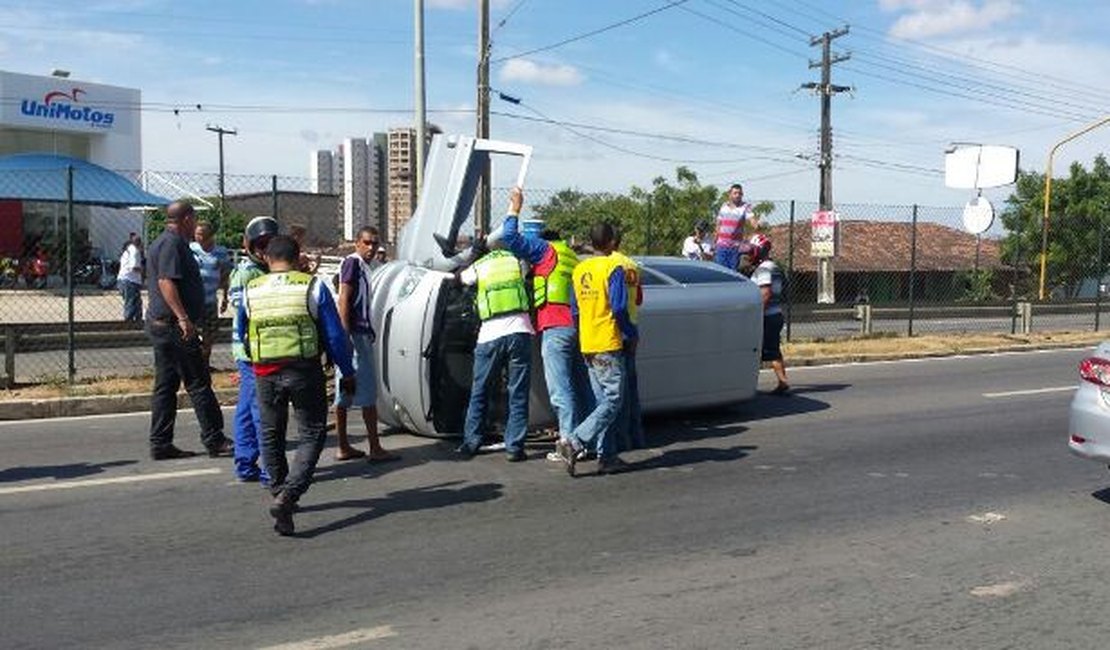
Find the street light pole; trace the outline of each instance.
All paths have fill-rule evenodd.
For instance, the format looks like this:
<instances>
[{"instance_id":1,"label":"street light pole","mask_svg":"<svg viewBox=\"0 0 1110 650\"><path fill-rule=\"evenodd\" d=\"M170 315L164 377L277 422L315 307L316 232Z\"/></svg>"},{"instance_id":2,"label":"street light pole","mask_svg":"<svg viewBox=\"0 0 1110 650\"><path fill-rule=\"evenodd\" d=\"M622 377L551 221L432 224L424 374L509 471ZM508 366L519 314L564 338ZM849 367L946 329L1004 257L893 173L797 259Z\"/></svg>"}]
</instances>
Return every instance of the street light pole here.
<instances>
[{"instance_id":1,"label":"street light pole","mask_svg":"<svg viewBox=\"0 0 1110 650\"><path fill-rule=\"evenodd\" d=\"M415 75L415 86L416 138L417 142L416 151L416 191L418 198L422 191L424 177L426 128L426 104L424 50L424 0L414 0L415 46L415 63L414 67Z\"/></svg>"},{"instance_id":2,"label":"street light pole","mask_svg":"<svg viewBox=\"0 0 1110 650\"><path fill-rule=\"evenodd\" d=\"M1103 125L1110 122L1110 116L1107 116L1067 136L1055 144L1049 151L1046 168L1045 179L1044 206L1042 224L1042 245L1040 257L1039 300L1045 300L1046 269L1050 206L1054 156L1056 152L1062 145Z\"/></svg>"}]
</instances>

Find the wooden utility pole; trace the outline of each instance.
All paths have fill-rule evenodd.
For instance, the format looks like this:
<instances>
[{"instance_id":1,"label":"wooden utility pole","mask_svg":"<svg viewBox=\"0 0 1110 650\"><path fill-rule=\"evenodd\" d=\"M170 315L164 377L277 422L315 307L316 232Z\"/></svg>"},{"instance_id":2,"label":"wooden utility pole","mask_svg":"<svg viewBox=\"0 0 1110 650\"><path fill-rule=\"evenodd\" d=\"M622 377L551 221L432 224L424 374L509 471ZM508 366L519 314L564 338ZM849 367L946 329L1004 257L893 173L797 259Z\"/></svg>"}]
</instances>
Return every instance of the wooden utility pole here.
<instances>
[{"instance_id":1,"label":"wooden utility pole","mask_svg":"<svg viewBox=\"0 0 1110 650\"><path fill-rule=\"evenodd\" d=\"M820 172L819 209L825 211L833 209L832 186L832 172L833 150L831 119L831 99L833 95L852 90L851 87L831 84L831 68L834 64L848 60L851 54L833 54L831 50L831 41L849 33L849 27L845 27L811 38L811 46L821 45L822 49L822 60L809 62L809 69L821 68L821 83L803 83L802 88L812 90L821 96ZM835 302L833 258L820 256L818 278L818 303L831 304Z\"/></svg>"},{"instance_id":2,"label":"wooden utility pole","mask_svg":"<svg viewBox=\"0 0 1110 650\"><path fill-rule=\"evenodd\" d=\"M237 129L225 129L220 126L209 125L205 129L218 134L219 165L219 174L218 179L220 200L222 209L225 197L225 176L224 153L224 135L237 135Z\"/></svg>"},{"instance_id":3,"label":"wooden utility pole","mask_svg":"<svg viewBox=\"0 0 1110 650\"><path fill-rule=\"evenodd\" d=\"M479 34L477 100L477 138L488 139L490 134L489 121L490 100L489 87L489 71L490 59L489 0L479 0ZM490 171L488 163L482 169L475 208L476 227L479 233L488 234L490 230L490 212L491 208L490 191Z\"/></svg>"}]
</instances>

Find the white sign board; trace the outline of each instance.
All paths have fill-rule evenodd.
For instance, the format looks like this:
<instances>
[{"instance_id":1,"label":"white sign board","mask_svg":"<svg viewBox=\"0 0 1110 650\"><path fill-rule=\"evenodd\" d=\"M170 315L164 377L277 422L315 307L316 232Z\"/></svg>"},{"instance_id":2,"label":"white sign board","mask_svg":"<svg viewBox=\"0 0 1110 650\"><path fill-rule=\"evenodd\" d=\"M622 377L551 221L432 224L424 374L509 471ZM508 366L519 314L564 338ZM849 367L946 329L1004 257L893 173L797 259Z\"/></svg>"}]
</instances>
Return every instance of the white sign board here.
<instances>
[{"instance_id":1,"label":"white sign board","mask_svg":"<svg viewBox=\"0 0 1110 650\"><path fill-rule=\"evenodd\" d=\"M0 125L56 131L133 134L141 100L139 90L90 83L68 79L0 72Z\"/></svg>"},{"instance_id":2,"label":"white sign board","mask_svg":"<svg viewBox=\"0 0 1110 650\"><path fill-rule=\"evenodd\" d=\"M835 257L836 253L836 228L838 220L838 214L833 210L814 212L811 218L811 256L820 258Z\"/></svg>"},{"instance_id":3,"label":"white sign board","mask_svg":"<svg viewBox=\"0 0 1110 650\"><path fill-rule=\"evenodd\" d=\"M945 153L945 185L950 188L961 189L978 189L998 187L1011 184L1016 181L1019 162L1019 153L1016 148L1004 146L969 144L957 144Z\"/></svg>"},{"instance_id":4,"label":"white sign board","mask_svg":"<svg viewBox=\"0 0 1110 650\"><path fill-rule=\"evenodd\" d=\"M984 197L978 197L966 204L963 213L963 223L966 230L972 234L979 235L987 231L993 223L994 215L994 209L990 202Z\"/></svg>"}]
</instances>

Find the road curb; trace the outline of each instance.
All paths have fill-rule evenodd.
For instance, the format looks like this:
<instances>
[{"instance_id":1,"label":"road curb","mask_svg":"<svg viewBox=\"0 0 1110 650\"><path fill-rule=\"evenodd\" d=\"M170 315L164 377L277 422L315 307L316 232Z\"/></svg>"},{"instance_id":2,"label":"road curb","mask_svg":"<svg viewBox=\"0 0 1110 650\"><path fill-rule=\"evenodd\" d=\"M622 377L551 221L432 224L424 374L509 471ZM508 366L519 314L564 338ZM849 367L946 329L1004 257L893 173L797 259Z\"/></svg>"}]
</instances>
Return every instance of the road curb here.
<instances>
[{"instance_id":1,"label":"road curb","mask_svg":"<svg viewBox=\"0 0 1110 650\"><path fill-rule=\"evenodd\" d=\"M831 357L786 359L788 367L806 367L842 364L944 358L1018 352L1030 352L1050 350L1077 350L1095 347L1096 344L1078 344L1070 341L1069 343L1031 345L1019 345L985 348L972 348L955 351L945 351L906 353L872 354L864 353Z\"/></svg>"},{"instance_id":2,"label":"road curb","mask_svg":"<svg viewBox=\"0 0 1110 650\"><path fill-rule=\"evenodd\" d=\"M0 403L0 421L44 419L51 418L142 412L150 410L151 397L149 393L140 394L106 395L28 400L14 400ZM214 391L220 404L234 404L238 394L238 389ZM191 403L186 393L178 393L178 408L189 408Z\"/></svg>"}]
</instances>

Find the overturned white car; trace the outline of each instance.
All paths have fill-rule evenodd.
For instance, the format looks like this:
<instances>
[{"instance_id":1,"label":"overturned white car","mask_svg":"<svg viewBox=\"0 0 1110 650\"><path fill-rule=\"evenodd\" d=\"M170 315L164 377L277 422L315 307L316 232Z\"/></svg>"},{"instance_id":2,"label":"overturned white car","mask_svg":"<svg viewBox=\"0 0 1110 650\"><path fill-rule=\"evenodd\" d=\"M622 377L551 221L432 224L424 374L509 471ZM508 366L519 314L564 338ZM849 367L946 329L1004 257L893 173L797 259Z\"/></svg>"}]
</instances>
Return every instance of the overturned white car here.
<instances>
[{"instance_id":1,"label":"overturned white car","mask_svg":"<svg viewBox=\"0 0 1110 650\"><path fill-rule=\"evenodd\" d=\"M382 422L420 434L438 436L458 435L463 428L472 378L472 360L479 324L472 291L452 281L452 272L461 260L439 242L455 242L473 202L479 172L492 155L518 156L522 166L516 182L523 184L531 151L529 147L462 136L436 136L430 148L420 206L399 237L398 259L379 268L373 278L379 413ZM745 277L710 263L669 257L641 257L644 297L640 319L641 337L637 359L643 410L653 412L723 405L752 398L755 394L762 336L762 310L759 289ZM531 388L530 425L539 427L553 422L537 347Z\"/></svg>"}]
</instances>

